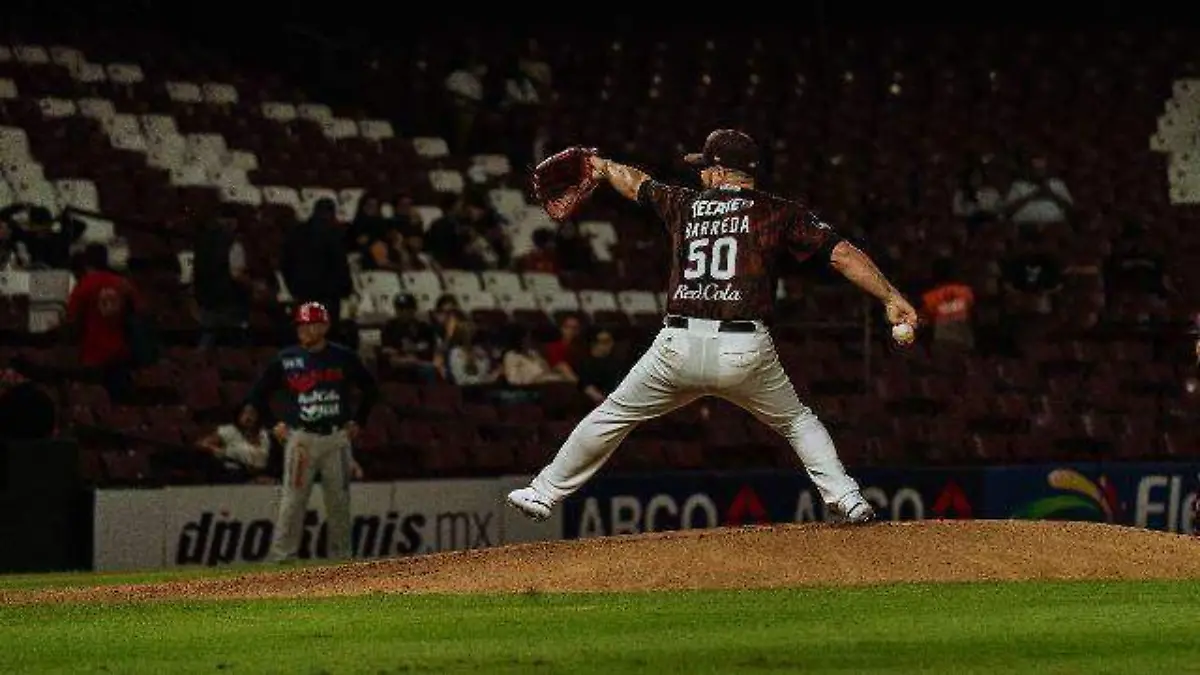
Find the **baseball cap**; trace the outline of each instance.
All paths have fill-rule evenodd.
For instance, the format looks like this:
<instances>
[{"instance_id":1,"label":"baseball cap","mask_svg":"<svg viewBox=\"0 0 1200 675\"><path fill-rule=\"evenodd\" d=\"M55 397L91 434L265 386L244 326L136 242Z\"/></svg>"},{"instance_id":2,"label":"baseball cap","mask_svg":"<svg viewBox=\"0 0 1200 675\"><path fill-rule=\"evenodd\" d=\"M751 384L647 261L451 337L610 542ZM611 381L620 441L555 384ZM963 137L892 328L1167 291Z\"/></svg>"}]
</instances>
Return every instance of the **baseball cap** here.
<instances>
[{"instance_id":1,"label":"baseball cap","mask_svg":"<svg viewBox=\"0 0 1200 675\"><path fill-rule=\"evenodd\" d=\"M296 310L294 314L294 320L297 325L302 325L320 323L329 323L330 319L329 314L326 308L322 303L316 302L307 302L300 305Z\"/></svg>"},{"instance_id":2,"label":"baseball cap","mask_svg":"<svg viewBox=\"0 0 1200 675\"><path fill-rule=\"evenodd\" d=\"M743 132L731 129L717 129L708 134L701 153L691 153L684 156L684 161L690 165L703 168L718 165L752 174L756 171L759 160L759 152L757 146L751 137Z\"/></svg>"}]
</instances>

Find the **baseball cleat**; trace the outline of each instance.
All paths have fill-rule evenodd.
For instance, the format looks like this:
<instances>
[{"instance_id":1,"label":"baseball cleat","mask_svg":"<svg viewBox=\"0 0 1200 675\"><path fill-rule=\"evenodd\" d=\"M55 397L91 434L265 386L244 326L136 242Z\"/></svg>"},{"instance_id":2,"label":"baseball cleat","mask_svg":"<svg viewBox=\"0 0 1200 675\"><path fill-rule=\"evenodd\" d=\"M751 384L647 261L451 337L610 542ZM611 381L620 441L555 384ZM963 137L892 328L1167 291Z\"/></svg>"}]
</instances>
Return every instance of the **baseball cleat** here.
<instances>
[{"instance_id":1,"label":"baseball cleat","mask_svg":"<svg viewBox=\"0 0 1200 675\"><path fill-rule=\"evenodd\" d=\"M540 522L546 520L550 515L553 504L532 487L526 487L509 492L506 500L508 504L532 520Z\"/></svg>"},{"instance_id":2,"label":"baseball cleat","mask_svg":"<svg viewBox=\"0 0 1200 675\"><path fill-rule=\"evenodd\" d=\"M831 522L835 524L848 524L852 525L869 523L875 519L875 512L872 506L858 493L853 493L837 503L830 505Z\"/></svg>"}]
</instances>

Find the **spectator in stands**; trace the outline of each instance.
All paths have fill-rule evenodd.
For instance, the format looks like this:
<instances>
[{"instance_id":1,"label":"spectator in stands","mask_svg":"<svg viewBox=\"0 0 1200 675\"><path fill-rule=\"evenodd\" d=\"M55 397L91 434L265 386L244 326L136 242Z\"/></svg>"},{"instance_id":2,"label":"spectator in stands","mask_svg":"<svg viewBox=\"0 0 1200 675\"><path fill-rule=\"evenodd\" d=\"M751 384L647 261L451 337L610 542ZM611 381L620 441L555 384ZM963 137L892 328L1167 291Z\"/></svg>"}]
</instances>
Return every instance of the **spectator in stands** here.
<instances>
[{"instance_id":1,"label":"spectator in stands","mask_svg":"<svg viewBox=\"0 0 1200 675\"><path fill-rule=\"evenodd\" d=\"M1043 153L1031 155L1027 163L1018 163L1018 175L1012 182L1004 201L1004 210L1008 220L1022 228L1040 231L1047 225L1068 222L1073 209L1073 200L1065 182L1051 171L1048 159Z\"/></svg>"},{"instance_id":2,"label":"spectator in stands","mask_svg":"<svg viewBox=\"0 0 1200 675\"><path fill-rule=\"evenodd\" d=\"M943 257L934 260L932 285L922 296L922 312L927 323L932 326L932 339L934 345L970 350L974 348L973 314L975 298L974 290L959 277L952 258Z\"/></svg>"},{"instance_id":3,"label":"spectator in stands","mask_svg":"<svg viewBox=\"0 0 1200 675\"><path fill-rule=\"evenodd\" d=\"M443 133L455 153L468 154L475 150L475 134L477 122L484 111L485 95L484 78L488 75L488 65L471 55L460 60L447 77L444 83L447 105L447 115L445 119L451 124Z\"/></svg>"},{"instance_id":4,"label":"spectator in stands","mask_svg":"<svg viewBox=\"0 0 1200 675\"><path fill-rule=\"evenodd\" d=\"M430 312L429 318L438 341L444 345L453 333L456 325L462 320L464 316L456 296L451 293L444 293L437 298L434 308Z\"/></svg>"},{"instance_id":5,"label":"spectator in stands","mask_svg":"<svg viewBox=\"0 0 1200 675\"><path fill-rule=\"evenodd\" d=\"M351 295L353 289L343 232L336 220L336 205L332 199L324 198L317 200L311 218L293 226L285 235L280 265L282 275L292 296L297 303L312 301L320 302L327 308L332 322L331 330L342 333L339 323L342 299ZM339 339L346 339L345 335L339 335Z\"/></svg>"},{"instance_id":6,"label":"spectator in stands","mask_svg":"<svg viewBox=\"0 0 1200 675\"><path fill-rule=\"evenodd\" d=\"M1112 241L1112 248L1103 265L1103 276L1109 303L1115 304L1119 297L1133 298L1139 301L1164 307L1169 298L1178 293L1167 271L1164 252L1151 240L1146 225L1134 220L1127 220L1120 234Z\"/></svg>"},{"instance_id":7,"label":"spectator in stands","mask_svg":"<svg viewBox=\"0 0 1200 675\"><path fill-rule=\"evenodd\" d=\"M54 401L44 389L13 368L0 369L0 427L3 431L3 440L34 440L54 437L57 423L57 413Z\"/></svg>"},{"instance_id":8,"label":"spectator in stands","mask_svg":"<svg viewBox=\"0 0 1200 675\"><path fill-rule=\"evenodd\" d=\"M536 38L530 38L525 42L523 50L518 57L517 64L519 69L537 89L539 97L542 102L549 102L553 96L553 74L551 66L544 57L540 44Z\"/></svg>"},{"instance_id":9,"label":"spectator in stands","mask_svg":"<svg viewBox=\"0 0 1200 675\"><path fill-rule=\"evenodd\" d=\"M566 380L575 382L579 379L577 371L579 364L586 354L588 349L583 340L583 320L578 314L568 313L561 318L559 324L559 338L545 345L543 353L549 366L563 376Z\"/></svg>"},{"instance_id":10,"label":"spectator in stands","mask_svg":"<svg viewBox=\"0 0 1200 675\"><path fill-rule=\"evenodd\" d=\"M535 341L531 329L524 325L514 325L510 339L502 358L503 377L506 383L515 387L523 387L547 383L571 381L561 372L551 368Z\"/></svg>"},{"instance_id":11,"label":"spectator in stands","mask_svg":"<svg viewBox=\"0 0 1200 675\"><path fill-rule=\"evenodd\" d=\"M62 269L69 268L72 244L81 236L85 225L73 218L66 218L60 224L46 207L21 203L0 209L0 221L7 226L9 240L15 251L24 251L25 267Z\"/></svg>"},{"instance_id":12,"label":"spectator in stands","mask_svg":"<svg viewBox=\"0 0 1200 675\"><path fill-rule=\"evenodd\" d=\"M88 245L82 254L82 274L67 300L66 323L70 333L78 337L80 365L98 372L111 397L116 400L126 400L132 391L133 354L128 330L130 314L137 309L138 301L136 292L130 280L109 268L107 247L98 243Z\"/></svg>"},{"instance_id":13,"label":"spectator in stands","mask_svg":"<svg viewBox=\"0 0 1200 675\"><path fill-rule=\"evenodd\" d=\"M270 453L270 439L267 429L261 425L257 411L250 405L246 405L241 408L234 423L221 425L212 433L200 439L197 443L197 447L222 461L223 468L236 476L248 479L261 475L266 470Z\"/></svg>"},{"instance_id":14,"label":"spectator in stands","mask_svg":"<svg viewBox=\"0 0 1200 675\"><path fill-rule=\"evenodd\" d=\"M448 365L449 380L460 386L491 384L497 381L502 375L502 369L499 363L494 363L487 349L475 342L476 330L472 322L464 320L456 323L453 333L449 336L446 360Z\"/></svg>"},{"instance_id":15,"label":"spectator in stands","mask_svg":"<svg viewBox=\"0 0 1200 675\"><path fill-rule=\"evenodd\" d=\"M965 223L969 232L973 232L983 225L994 222L1002 218L1004 214L1004 197L992 178L989 162L976 158L963 170L953 197L952 210L953 214Z\"/></svg>"},{"instance_id":16,"label":"spectator in stands","mask_svg":"<svg viewBox=\"0 0 1200 675\"><path fill-rule=\"evenodd\" d=\"M248 273L246 251L238 236L238 224L236 214L229 205L222 204L213 220L201 226L193 250L193 292L198 307L201 330L200 348L208 349L215 344L232 345L246 345L249 339L249 318L253 287L253 282Z\"/></svg>"},{"instance_id":17,"label":"spectator in stands","mask_svg":"<svg viewBox=\"0 0 1200 675\"><path fill-rule=\"evenodd\" d=\"M1011 313L1018 315L1039 314L1044 316L1053 310L1052 298L1063 286L1064 268L1062 263L1036 231L1025 230L1018 234L1016 247L1003 261L1001 267L1001 281L1006 303Z\"/></svg>"},{"instance_id":18,"label":"spectator in stands","mask_svg":"<svg viewBox=\"0 0 1200 675\"><path fill-rule=\"evenodd\" d=\"M445 362L438 350L439 340L433 326L417 317L417 305L415 297L408 293L402 293L395 298L394 303L396 316L387 322L382 329L379 363L385 378L404 381L429 382L446 379Z\"/></svg>"},{"instance_id":19,"label":"spectator in stands","mask_svg":"<svg viewBox=\"0 0 1200 675\"><path fill-rule=\"evenodd\" d=\"M18 233L10 222L4 219L0 219L0 270L18 270L27 269L31 264L31 258L27 248L23 242L19 240Z\"/></svg>"},{"instance_id":20,"label":"spectator in stands","mask_svg":"<svg viewBox=\"0 0 1200 675\"><path fill-rule=\"evenodd\" d=\"M433 269L437 265L429 254L425 252L425 223L423 217L416 209L411 195L404 193L395 198L393 204L393 214L389 222L390 226L401 233L403 244L401 250L404 264L408 270Z\"/></svg>"},{"instance_id":21,"label":"spectator in stands","mask_svg":"<svg viewBox=\"0 0 1200 675\"><path fill-rule=\"evenodd\" d=\"M554 233L550 228L542 227L533 231L532 235L533 249L522 255L517 262L517 269L521 272L535 272L557 274L559 269L556 252L556 238Z\"/></svg>"},{"instance_id":22,"label":"spectator in stands","mask_svg":"<svg viewBox=\"0 0 1200 675\"><path fill-rule=\"evenodd\" d=\"M400 231L391 227L384 227L373 231L370 235L367 243L363 250L363 256L361 260L361 266L363 270L387 270L399 273L410 269L406 255L406 246Z\"/></svg>"},{"instance_id":23,"label":"spectator in stands","mask_svg":"<svg viewBox=\"0 0 1200 675\"><path fill-rule=\"evenodd\" d=\"M575 219L568 219L559 225L555 238L555 245L554 249L559 271L587 273L593 271L596 261L595 253L589 237L584 234Z\"/></svg>"},{"instance_id":24,"label":"spectator in stands","mask_svg":"<svg viewBox=\"0 0 1200 675\"><path fill-rule=\"evenodd\" d=\"M443 204L443 215L430 226L425 238L425 248L441 267L452 269L481 270L499 268L502 262L501 251L483 234L500 225L494 222L487 206L479 197L465 191L460 195L448 194Z\"/></svg>"},{"instance_id":25,"label":"spectator in stands","mask_svg":"<svg viewBox=\"0 0 1200 675\"><path fill-rule=\"evenodd\" d=\"M588 342L589 346L588 353L580 361L578 371L578 384L585 395L597 405L602 402L618 385L627 370L614 353L615 340L611 331L600 326L591 330Z\"/></svg>"},{"instance_id":26,"label":"spectator in stands","mask_svg":"<svg viewBox=\"0 0 1200 675\"><path fill-rule=\"evenodd\" d=\"M346 246L347 251L366 252L372 241L381 238L381 234L391 225L383 216L381 209L382 204L378 196L368 193L361 197L354 217L347 228L346 233L347 237Z\"/></svg>"}]
</instances>

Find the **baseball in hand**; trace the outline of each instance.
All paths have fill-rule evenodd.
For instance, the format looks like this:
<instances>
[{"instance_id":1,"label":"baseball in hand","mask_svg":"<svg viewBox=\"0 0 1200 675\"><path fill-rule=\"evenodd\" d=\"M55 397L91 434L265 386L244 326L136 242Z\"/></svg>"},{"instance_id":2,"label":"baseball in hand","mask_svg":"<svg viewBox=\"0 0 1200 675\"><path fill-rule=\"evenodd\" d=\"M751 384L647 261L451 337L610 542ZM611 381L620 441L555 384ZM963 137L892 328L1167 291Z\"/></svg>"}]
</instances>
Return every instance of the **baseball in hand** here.
<instances>
[{"instance_id":1,"label":"baseball in hand","mask_svg":"<svg viewBox=\"0 0 1200 675\"><path fill-rule=\"evenodd\" d=\"M895 341L903 346L909 344L915 339L915 332L913 326L907 323L900 323L892 326L892 335Z\"/></svg>"}]
</instances>

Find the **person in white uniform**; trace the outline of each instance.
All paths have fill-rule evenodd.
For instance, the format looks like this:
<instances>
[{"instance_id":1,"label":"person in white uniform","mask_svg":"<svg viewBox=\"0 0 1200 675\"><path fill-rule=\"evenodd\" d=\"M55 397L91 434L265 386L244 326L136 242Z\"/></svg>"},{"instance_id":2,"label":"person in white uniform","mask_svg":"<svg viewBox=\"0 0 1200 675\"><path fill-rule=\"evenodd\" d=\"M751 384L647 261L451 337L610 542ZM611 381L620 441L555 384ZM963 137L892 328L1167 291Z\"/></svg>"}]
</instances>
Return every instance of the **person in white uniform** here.
<instances>
[{"instance_id":1,"label":"person in white uniform","mask_svg":"<svg viewBox=\"0 0 1200 675\"><path fill-rule=\"evenodd\" d=\"M755 189L758 151L753 139L741 132L725 129L709 134L702 152L684 158L699 169L703 190L661 184L638 169L598 157L591 159L598 175L624 197L652 209L665 225L673 245L664 328L615 390L576 426L551 462L533 478L530 485L508 493L507 503L533 520L547 519L555 506L585 484L639 423L658 417L705 396L719 396L745 409L789 440L826 505L829 521L858 524L872 521L875 512L841 462L828 431L811 409L801 403L778 358L769 329L782 258L824 260L850 281L879 300L890 324L916 327L918 313L870 259L803 204Z\"/></svg>"}]
</instances>

